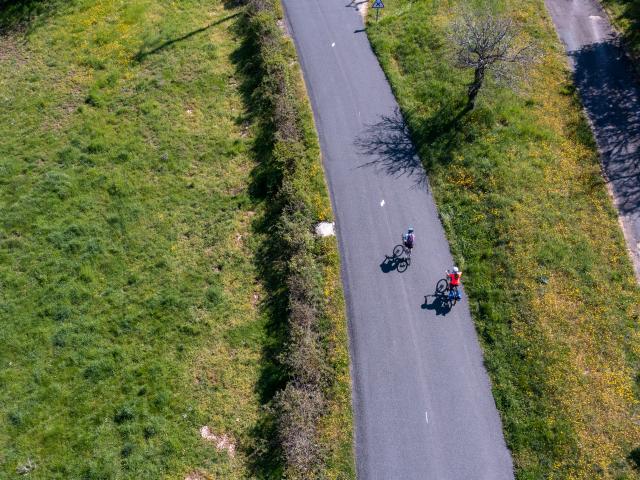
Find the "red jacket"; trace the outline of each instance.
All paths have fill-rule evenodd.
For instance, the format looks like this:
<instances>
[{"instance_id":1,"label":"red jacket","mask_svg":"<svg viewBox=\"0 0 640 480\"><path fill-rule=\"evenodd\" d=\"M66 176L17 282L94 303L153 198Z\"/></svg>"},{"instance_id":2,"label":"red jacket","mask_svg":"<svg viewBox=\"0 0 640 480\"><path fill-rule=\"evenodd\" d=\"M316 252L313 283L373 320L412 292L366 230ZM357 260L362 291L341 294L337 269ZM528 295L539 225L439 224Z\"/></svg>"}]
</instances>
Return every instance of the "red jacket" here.
<instances>
[{"instance_id":1,"label":"red jacket","mask_svg":"<svg viewBox=\"0 0 640 480\"><path fill-rule=\"evenodd\" d=\"M460 280L462 275L462 271L457 273L449 273L448 276L449 277L451 286L459 286L460 284Z\"/></svg>"}]
</instances>

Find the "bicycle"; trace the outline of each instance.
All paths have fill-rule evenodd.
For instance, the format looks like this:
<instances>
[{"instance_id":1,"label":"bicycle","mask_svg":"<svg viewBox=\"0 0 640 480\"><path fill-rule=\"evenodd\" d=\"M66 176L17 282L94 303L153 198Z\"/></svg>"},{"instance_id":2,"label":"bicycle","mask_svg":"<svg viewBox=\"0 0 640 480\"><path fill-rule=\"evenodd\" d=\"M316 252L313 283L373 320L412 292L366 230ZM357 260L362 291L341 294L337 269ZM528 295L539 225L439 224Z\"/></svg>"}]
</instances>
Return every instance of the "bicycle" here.
<instances>
[{"instance_id":1,"label":"bicycle","mask_svg":"<svg viewBox=\"0 0 640 480\"><path fill-rule=\"evenodd\" d=\"M395 246L393 250L393 258L398 260L397 270L401 273L405 271L411 263L411 253L412 249L406 246L404 242Z\"/></svg>"},{"instance_id":2,"label":"bicycle","mask_svg":"<svg viewBox=\"0 0 640 480\"><path fill-rule=\"evenodd\" d=\"M399 244L394 247L393 248L393 256L395 257L399 257L403 255L401 254L406 254L407 258L411 258L411 250L410 248L403 245Z\"/></svg>"},{"instance_id":3,"label":"bicycle","mask_svg":"<svg viewBox=\"0 0 640 480\"><path fill-rule=\"evenodd\" d=\"M455 305L461 298L458 288L458 286L451 286L449 277L438 280L436 287L436 294L443 296L445 296L451 306ZM446 273L449 274L449 270L446 270Z\"/></svg>"}]
</instances>

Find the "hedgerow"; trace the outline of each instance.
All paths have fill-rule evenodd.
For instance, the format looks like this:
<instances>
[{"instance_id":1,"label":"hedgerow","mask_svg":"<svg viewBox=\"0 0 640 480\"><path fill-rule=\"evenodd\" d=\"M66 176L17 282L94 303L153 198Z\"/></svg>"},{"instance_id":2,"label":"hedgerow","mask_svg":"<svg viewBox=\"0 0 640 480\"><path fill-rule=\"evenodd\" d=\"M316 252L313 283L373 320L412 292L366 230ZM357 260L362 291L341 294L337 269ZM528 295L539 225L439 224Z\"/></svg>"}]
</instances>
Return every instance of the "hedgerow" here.
<instances>
[{"instance_id":1,"label":"hedgerow","mask_svg":"<svg viewBox=\"0 0 640 480\"><path fill-rule=\"evenodd\" d=\"M277 442L282 452L284 476L291 479L309 479L321 477L327 458L327 445L321 433L321 420L327 411L329 392L336 376L329 358L329 342L325 318L328 299L324 296L324 251L322 241L313 235L313 225L325 215L319 205L328 204L328 198L317 167L319 156L317 140L302 88L300 74L295 62L295 51L278 24L281 14L278 0L247 0L248 32L258 50L259 83L252 96L259 105L261 129L268 134L266 143L272 147L263 155L261 168L269 174L264 184L275 222L270 231L271 253L269 257L280 295L286 299L286 342L279 359L286 372L286 383L274 396L270 406L276 418Z\"/></svg>"}]
</instances>

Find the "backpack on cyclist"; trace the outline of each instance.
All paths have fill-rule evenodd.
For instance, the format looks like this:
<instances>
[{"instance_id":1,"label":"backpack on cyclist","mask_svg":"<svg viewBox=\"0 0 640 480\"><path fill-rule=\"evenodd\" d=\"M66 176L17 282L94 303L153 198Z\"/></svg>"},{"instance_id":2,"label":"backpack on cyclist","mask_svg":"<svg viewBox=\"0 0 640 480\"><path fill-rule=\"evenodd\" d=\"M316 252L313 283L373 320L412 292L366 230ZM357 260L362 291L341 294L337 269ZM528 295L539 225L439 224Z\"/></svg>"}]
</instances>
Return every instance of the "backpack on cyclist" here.
<instances>
[{"instance_id":1,"label":"backpack on cyclist","mask_svg":"<svg viewBox=\"0 0 640 480\"><path fill-rule=\"evenodd\" d=\"M407 248L413 248L414 244L414 238L415 238L413 233L411 233L407 235L405 239L405 244Z\"/></svg>"}]
</instances>

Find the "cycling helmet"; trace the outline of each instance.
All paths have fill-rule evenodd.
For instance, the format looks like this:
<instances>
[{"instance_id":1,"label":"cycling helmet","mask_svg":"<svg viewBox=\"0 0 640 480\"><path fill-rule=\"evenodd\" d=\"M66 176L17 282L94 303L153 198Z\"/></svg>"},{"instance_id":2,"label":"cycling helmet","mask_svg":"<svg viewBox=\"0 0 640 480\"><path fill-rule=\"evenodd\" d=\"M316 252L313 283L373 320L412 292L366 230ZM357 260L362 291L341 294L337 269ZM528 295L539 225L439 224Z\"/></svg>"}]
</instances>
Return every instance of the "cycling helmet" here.
<instances>
[{"instance_id":1,"label":"cycling helmet","mask_svg":"<svg viewBox=\"0 0 640 480\"><path fill-rule=\"evenodd\" d=\"M459 271L458 267L454 266L453 268L453 272L455 273L459 273Z\"/></svg>"},{"instance_id":2,"label":"cycling helmet","mask_svg":"<svg viewBox=\"0 0 640 480\"><path fill-rule=\"evenodd\" d=\"M408 227L408 232L411 233L414 231L414 228L411 226Z\"/></svg>"}]
</instances>

